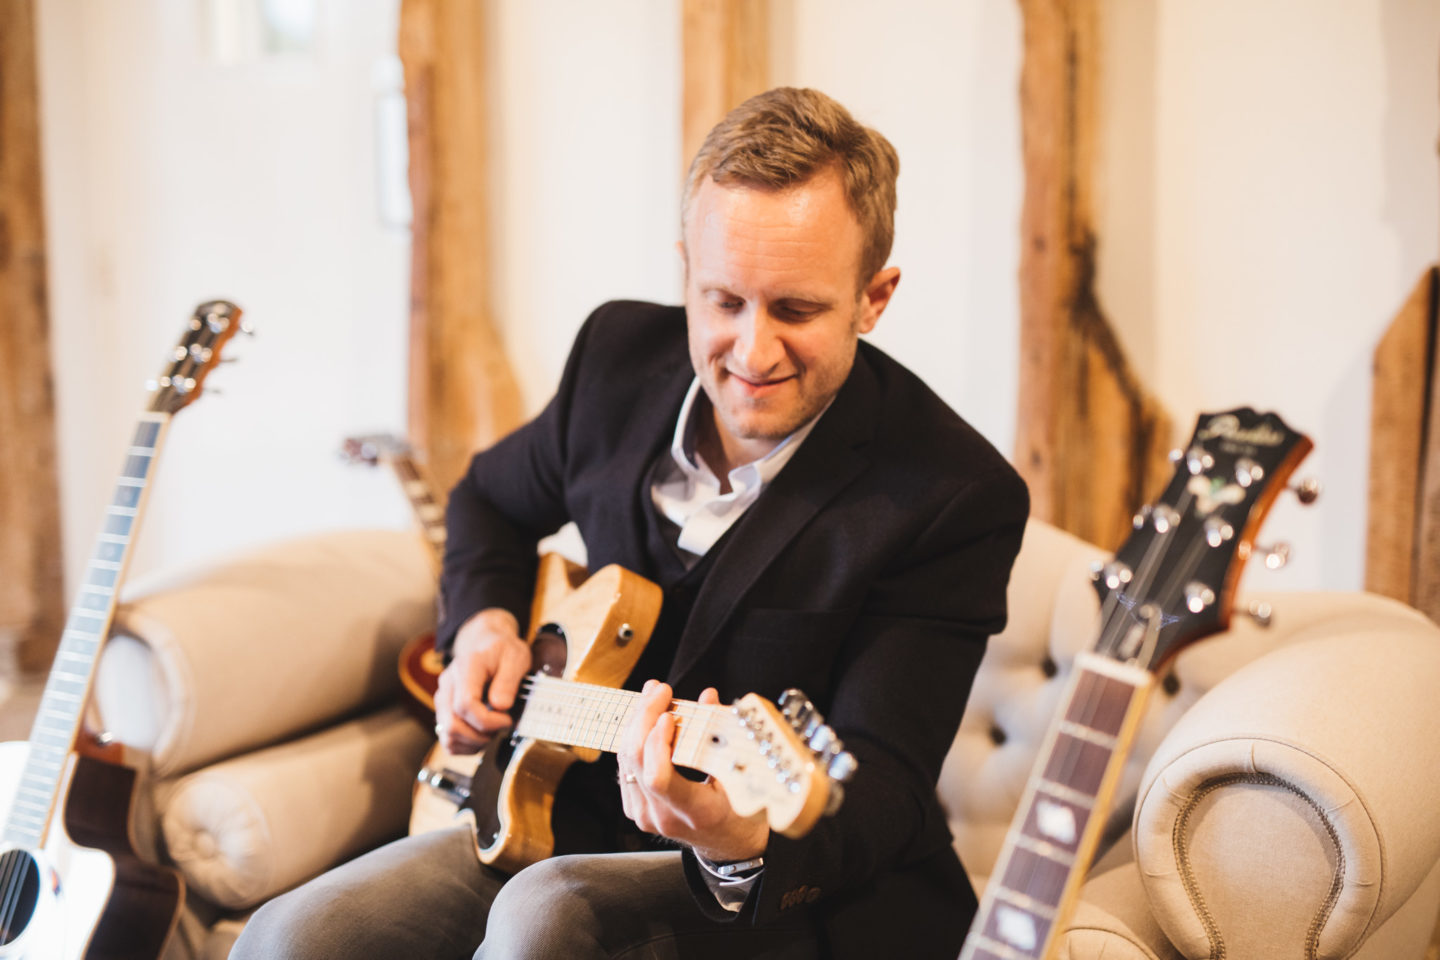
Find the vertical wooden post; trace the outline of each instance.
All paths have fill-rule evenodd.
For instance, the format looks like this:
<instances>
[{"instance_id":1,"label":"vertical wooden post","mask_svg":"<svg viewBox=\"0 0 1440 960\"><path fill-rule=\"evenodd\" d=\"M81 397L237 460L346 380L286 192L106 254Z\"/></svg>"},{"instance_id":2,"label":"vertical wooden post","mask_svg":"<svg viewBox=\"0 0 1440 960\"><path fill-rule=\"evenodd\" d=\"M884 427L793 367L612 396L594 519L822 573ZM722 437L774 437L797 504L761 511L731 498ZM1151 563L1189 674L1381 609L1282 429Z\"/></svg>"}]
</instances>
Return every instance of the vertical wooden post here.
<instances>
[{"instance_id":1,"label":"vertical wooden post","mask_svg":"<svg viewBox=\"0 0 1440 960\"><path fill-rule=\"evenodd\" d=\"M5 475L0 485L0 631L16 633L18 663L22 670L43 670L53 657L63 624L64 608L54 404L49 340L34 14L33 0L6 0L0 4L0 459Z\"/></svg>"},{"instance_id":2,"label":"vertical wooden post","mask_svg":"<svg viewBox=\"0 0 1440 960\"><path fill-rule=\"evenodd\" d=\"M489 222L485 3L481 0L402 0L399 49L404 69L409 131L409 172L413 210L409 433L411 441L441 489L448 490L463 473L471 453L496 441L520 423L523 410L518 388L493 319L489 294Z\"/></svg>"},{"instance_id":3,"label":"vertical wooden post","mask_svg":"<svg viewBox=\"0 0 1440 960\"><path fill-rule=\"evenodd\" d=\"M769 85L769 0L683 0L683 72L682 158L687 167L709 130L731 109L749 97L766 90Z\"/></svg>"},{"instance_id":4,"label":"vertical wooden post","mask_svg":"<svg viewBox=\"0 0 1440 960\"><path fill-rule=\"evenodd\" d=\"M1413 605L1435 619L1440 619L1440 436L1437 382L1437 316L1440 306L1440 272L1434 266L1424 273L1378 345L1372 361L1372 397L1365 588Z\"/></svg>"},{"instance_id":5,"label":"vertical wooden post","mask_svg":"<svg viewBox=\"0 0 1440 960\"><path fill-rule=\"evenodd\" d=\"M1170 419L1137 379L1093 292L1096 254L1092 192L1098 70L1098 9L1096 0L1020 0L1024 22L1024 59L1021 82L1023 155L1026 183L1023 205L1020 280L1021 340L1016 465L1030 486L1033 514L1094 543L1113 549L1122 541L1134 512L1170 473L1166 457L1171 439Z\"/></svg>"}]
</instances>

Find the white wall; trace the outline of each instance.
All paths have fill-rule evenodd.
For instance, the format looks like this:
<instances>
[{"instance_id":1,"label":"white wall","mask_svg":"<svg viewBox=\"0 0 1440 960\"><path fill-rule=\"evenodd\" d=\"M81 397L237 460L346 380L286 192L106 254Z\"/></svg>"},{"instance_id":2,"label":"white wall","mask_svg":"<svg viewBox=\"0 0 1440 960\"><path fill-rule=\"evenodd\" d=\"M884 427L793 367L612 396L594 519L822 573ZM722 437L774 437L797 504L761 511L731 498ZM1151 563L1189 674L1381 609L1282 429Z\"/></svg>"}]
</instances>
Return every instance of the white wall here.
<instances>
[{"instance_id":1,"label":"white wall","mask_svg":"<svg viewBox=\"0 0 1440 960\"><path fill-rule=\"evenodd\" d=\"M84 564L145 391L196 304L219 296L236 301L255 324L256 339L232 342L225 355L239 360L211 375L209 392L176 416L139 538L132 573L181 564L253 543L327 527L408 524L407 509L390 476L339 464L335 453L347 432L404 429L408 236L380 225L375 208L373 66L394 52L397 0L358 0L321 4L315 55L223 65L210 58L203 3L47 0L38 5L53 348L56 374L65 558L71 584Z\"/></svg>"},{"instance_id":2,"label":"white wall","mask_svg":"<svg viewBox=\"0 0 1440 960\"><path fill-rule=\"evenodd\" d=\"M1299 0L1260 4L1230 0L1202 4L1170 0L1159 4L1156 19L1155 228L1156 385L1172 413L1188 428L1199 411L1246 405L1275 410L1317 444L1301 473L1322 479L1328 493L1309 510L1284 497L1269 520L1265 537L1292 541L1296 552L1287 571L1249 574L1250 585L1267 588L1358 587L1363 583L1372 351L1424 268L1440 256L1440 169L1434 150L1440 121L1440 5L1429 0Z\"/></svg>"},{"instance_id":3,"label":"white wall","mask_svg":"<svg viewBox=\"0 0 1440 960\"><path fill-rule=\"evenodd\" d=\"M1019 221L1022 190L1018 94L1021 45L1019 11L1013 2L922 0L880 5L866 0L779 0L773 7L776 24L772 63L775 83L816 87L844 102L859 119L889 137L900 155L896 238L890 262L901 267L902 277L895 298L870 339L919 373L931 387L1007 454L1014 445L1018 352L1018 287Z\"/></svg>"},{"instance_id":4,"label":"white wall","mask_svg":"<svg viewBox=\"0 0 1440 960\"><path fill-rule=\"evenodd\" d=\"M388 476L339 466L332 453L346 432L403 428L408 240L376 219L373 68L393 51L397 0L320 0L320 44L313 57L222 66L206 56L202 2L47 0L40 7L43 127L67 569L82 565L142 392L195 302L224 295L244 305L260 331L211 382L225 392L178 415L136 561L141 572L324 526L406 525L406 509ZM1440 7L1429 0L1296 0L1268 3L1108 0L1100 295L1150 382L1183 425L1199 410L1243 404L1274 408L1318 441L1312 464L1330 492L1309 514L1281 505L1266 532L1296 542L1293 567L1263 585L1353 587L1361 583L1370 350L1422 267L1437 258ZM825 88L896 142L902 162L895 262L905 271L897 298L874 335L1008 453L1014 432L1020 167L1018 88L1021 19L1011 0L773 0L775 81ZM552 390L574 331L592 306L617 296L678 300L679 9L675 0L498 0L491 8L494 170L494 309L531 412Z\"/></svg>"}]
</instances>

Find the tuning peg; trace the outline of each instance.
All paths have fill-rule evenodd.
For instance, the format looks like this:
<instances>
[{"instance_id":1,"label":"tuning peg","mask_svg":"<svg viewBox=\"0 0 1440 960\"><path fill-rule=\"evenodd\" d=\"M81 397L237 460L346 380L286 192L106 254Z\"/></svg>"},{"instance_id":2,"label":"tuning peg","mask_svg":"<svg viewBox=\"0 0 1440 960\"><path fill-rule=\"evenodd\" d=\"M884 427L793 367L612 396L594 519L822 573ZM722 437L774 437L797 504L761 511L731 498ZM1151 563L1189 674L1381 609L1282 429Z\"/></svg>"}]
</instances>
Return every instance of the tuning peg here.
<instances>
[{"instance_id":1,"label":"tuning peg","mask_svg":"<svg viewBox=\"0 0 1440 960\"><path fill-rule=\"evenodd\" d=\"M830 778L841 783L846 783L852 778L858 766L857 761L849 751L840 751L831 760L826 771Z\"/></svg>"},{"instance_id":2,"label":"tuning peg","mask_svg":"<svg viewBox=\"0 0 1440 960\"><path fill-rule=\"evenodd\" d=\"M1269 603L1262 601L1256 601L1249 604L1241 613L1249 617L1261 628L1268 628L1273 623L1273 609Z\"/></svg>"},{"instance_id":3,"label":"tuning peg","mask_svg":"<svg viewBox=\"0 0 1440 960\"><path fill-rule=\"evenodd\" d=\"M818 754L823 754L838 741L833 730L825 725L821 725L809 738L808 742L811 749Z\"/></svg>"},{"instance_id":4,"label":"tuning peg","mask_svg":"<svg viewBox=\"0 0 1440 960\"><path fill-rule=\"evenodd\" d=\"M1257 545L1256 549L1260 552L1266 569L1278 570L1284 567L1288 562L1291 548L1289 544L1281 542L1268 547Z\"/></svg>"},{"instance_id":5,"label":"tuning peg","mask_svg":"<svg viewBox=\"0 0 1440 960\"><path fill-rule=\"evenodd\" d=\"M255 328L249 319L242 318L239 328L239 332L248 336L253 337L255 336Z\"/></svg>"},{"instance_id":6,"label":"tuning peg","mask_svg":"<svg viewBox=\"0 0 1440 960\"><path fill-rule=\"evenodd\" d=\"M844 789L840 782L831 781L828 792L826 804L823 815L829 816L837 812L843 803L844 795Z\"/></svg>"},{"instance_id":7,"label":"tuning peg","mask_svg":"<svg viewBox=\"0 0 1440 960\"><path fill-rule=\"evenodd\" d=\"M1322 484L1316 479L1312 477L1302 480L1297 484L1286 488L1294 493L1301 504L1307 506L1314 503L1322 492Z\"/></svg>"},{"instance_id":8,"label":"tuning peg","mask_svg":"<svg viewBox=\"0 0 1440 960\"><path fill-rule=\"evenodd\" d=\"M1197 475L1207 472L1214 467L1215 461L1212 455L1202 447L1197 445L1189 449L1184 456L1187 468L1192 475Z\"/></svg>"}]
</instances>

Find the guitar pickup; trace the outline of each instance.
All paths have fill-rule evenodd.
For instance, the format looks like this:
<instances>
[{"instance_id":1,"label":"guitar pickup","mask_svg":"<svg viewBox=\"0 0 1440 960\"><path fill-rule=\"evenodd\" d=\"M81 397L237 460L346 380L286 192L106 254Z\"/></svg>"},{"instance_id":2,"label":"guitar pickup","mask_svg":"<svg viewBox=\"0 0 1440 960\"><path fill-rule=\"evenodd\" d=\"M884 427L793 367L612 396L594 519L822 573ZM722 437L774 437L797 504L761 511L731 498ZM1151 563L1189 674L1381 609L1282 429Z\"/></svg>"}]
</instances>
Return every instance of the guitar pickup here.
<instances>
[{"instance_id":1,"label":"guitar pickup","mask_svg":"<svg viewBox=\"0 0 1440 960\"><path fill-rule=\"evenodd\" d=\"M432 769L428 766L421 768L417 775L417 781L425 785L457 806L464 804L470 798L472 777L447 769Z\"/></svg>"}]
</instances>

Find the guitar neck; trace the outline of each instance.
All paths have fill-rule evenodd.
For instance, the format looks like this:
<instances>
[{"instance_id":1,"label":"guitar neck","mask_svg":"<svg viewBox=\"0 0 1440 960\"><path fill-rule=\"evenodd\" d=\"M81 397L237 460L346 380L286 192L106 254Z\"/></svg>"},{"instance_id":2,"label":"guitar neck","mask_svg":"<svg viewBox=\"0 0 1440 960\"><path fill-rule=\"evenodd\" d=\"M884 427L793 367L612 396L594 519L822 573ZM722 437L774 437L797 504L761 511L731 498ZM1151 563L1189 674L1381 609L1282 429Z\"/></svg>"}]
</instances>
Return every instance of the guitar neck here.
<instances>
[{"instance_id":1,"label":"guitar neck","mask_svg":"<svg viewBox=\"0 0 1440 960\"><path fill-rule=\"evenodd\" d=\"M1048 957L1061 920L1066 917L1097 847L1110 801L1154 679L1150 672L1089 652L1078 657L1058 718L1049 731L984 894L960 960L1037 960Z\"/></svg>"},{"instance_id":2,"label":"guitar neck","mask_svg":"<svg viewBox=\"0 0 1440 960\"><path fill-rule=\"evenodd\" d=\"M388 457L391 468L395 474L438 564L442 561L446 540L445 512L435 496L432 487L411 456L404 454L393 454Z\"/></svg>"},{"instance_id":3,"label":"guitar neck","mask_svg":"<svg viewBox=\"0 0 1440 960\"><path fill-rule=\"evenodd\" d=\"M170 413L148 412L142 415L134 432L76 598L70 611L30 734L28 759L5 829L5 841L34 847L42 845L66 761L78 735L101 647L114 619L117 589L128 565L134 535L146 502L152 468L172 417Z\"/></svg>"},{"instance_id":4,"label":"guitar neck","mask_svg":"<svg viewBox=\"0 0 1440 960\"><path fill-rule=\"evenodd\" d=\"M632 691L565 680L542 675L531 677L525 708L514 730L520 736L611 753L618 752L620 739L637 706L640 695ZM671 759L678 765L704 770L711 741L708 731L719 726L731 712L727 707L674 700L671 709L678 725Z\"/></svg>"}]
</instances>

